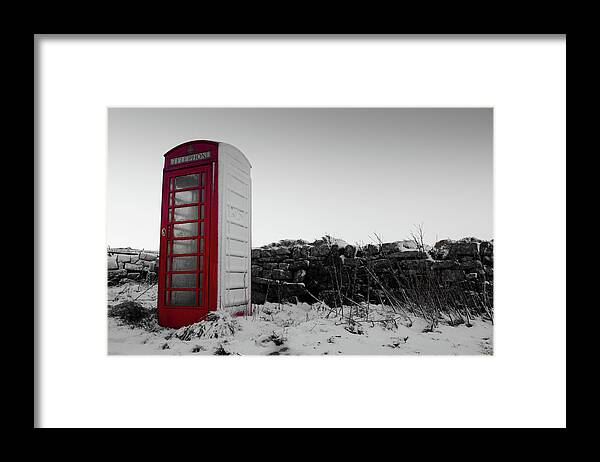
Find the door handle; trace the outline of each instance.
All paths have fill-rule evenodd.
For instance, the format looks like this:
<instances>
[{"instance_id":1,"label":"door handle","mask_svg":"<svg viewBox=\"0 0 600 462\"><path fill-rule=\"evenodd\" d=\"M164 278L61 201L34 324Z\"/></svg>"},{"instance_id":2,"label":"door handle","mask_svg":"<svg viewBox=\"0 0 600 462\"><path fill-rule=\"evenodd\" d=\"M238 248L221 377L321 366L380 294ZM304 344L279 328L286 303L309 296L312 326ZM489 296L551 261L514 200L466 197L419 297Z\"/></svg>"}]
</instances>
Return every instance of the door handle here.
<instances>
[{"instance_id":1,"label":"door handle","mask_svg":"<svg viewBox=\"0 0 600 462\"><path fill-rule=\"evenodd\" d=\"M161 236L164 236L162 237L166 236L166 228L163 227L161 230Z\"/></svg>"}]
</instances>

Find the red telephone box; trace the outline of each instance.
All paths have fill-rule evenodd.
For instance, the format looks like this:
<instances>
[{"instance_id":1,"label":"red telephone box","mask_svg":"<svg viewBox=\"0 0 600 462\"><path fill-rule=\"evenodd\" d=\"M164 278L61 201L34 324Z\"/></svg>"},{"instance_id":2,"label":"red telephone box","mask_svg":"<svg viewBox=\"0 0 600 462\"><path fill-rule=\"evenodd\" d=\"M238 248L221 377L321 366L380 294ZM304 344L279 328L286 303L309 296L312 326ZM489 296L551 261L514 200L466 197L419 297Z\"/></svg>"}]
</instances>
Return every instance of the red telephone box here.
<instances>
[{"instance_id":1,"label":"red telephone box","mask_svg":"<svg viewBox=\"0 0 600 462\"><path fill-rule=\"evenodd\" d=\"M227 310L234 314L244 314L250 310L250 269L251 231L250 163L238 149L225 143L203 140L185 142L166 152L163 174L158 291L158 316L160 325L176 328L199 321L210 311L221 309Z\"/></svg>"}]
</instances>

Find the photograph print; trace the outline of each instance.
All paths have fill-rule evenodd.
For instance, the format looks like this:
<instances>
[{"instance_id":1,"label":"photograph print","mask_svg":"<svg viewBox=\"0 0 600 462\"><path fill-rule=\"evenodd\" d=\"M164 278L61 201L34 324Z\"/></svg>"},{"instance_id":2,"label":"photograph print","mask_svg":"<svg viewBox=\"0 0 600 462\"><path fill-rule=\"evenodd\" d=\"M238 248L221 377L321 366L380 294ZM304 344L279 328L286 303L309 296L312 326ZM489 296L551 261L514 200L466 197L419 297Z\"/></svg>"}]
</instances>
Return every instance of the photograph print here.
<instances>
[{"instance_id":1,"label":"photograph print","mask_svg":"<svg viewBox=\"0 0 600 462\"><path fill-rule=\"evenodd\" d=\"M118 355L492 355L494 315L493 236L493 108L139 108L108 108L107 244L107 354Z\"/></svg>"}]
</instances>

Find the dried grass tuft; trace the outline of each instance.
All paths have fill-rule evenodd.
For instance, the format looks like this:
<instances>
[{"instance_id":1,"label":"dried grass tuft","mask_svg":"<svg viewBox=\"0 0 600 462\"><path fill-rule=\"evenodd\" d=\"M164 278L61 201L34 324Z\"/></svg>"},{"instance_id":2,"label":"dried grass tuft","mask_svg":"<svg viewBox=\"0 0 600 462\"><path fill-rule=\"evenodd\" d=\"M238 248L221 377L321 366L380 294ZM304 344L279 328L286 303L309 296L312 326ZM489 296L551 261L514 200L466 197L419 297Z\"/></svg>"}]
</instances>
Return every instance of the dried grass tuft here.
<instances>
[{"instance_id":1,"label":"dried grass tuft","mask_svg":"<svg viewBox=\"0 0 600 462\"><path fill-rule=\"evenodd\" d=\"M197 338L206 338L211 339L222 338L234 335L239 328L239 323L227 312L213 311L208 313L205 319L191 325L183 327L174 332L173 336L181 340L186 341Z\"/></svg>"}]
</instances>

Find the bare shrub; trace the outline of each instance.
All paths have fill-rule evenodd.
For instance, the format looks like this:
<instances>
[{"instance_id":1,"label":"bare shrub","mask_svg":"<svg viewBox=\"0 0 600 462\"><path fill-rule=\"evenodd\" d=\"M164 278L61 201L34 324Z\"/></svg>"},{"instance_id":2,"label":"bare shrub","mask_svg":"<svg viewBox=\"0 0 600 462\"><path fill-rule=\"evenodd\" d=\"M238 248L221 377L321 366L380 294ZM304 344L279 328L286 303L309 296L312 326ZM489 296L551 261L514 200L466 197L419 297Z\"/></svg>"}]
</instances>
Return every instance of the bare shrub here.
<instances>
[{"instance_id":1,"label":"bare shrub","mask_svg":"<svg viewBox=\"0 0 600 462\"><path fill-rule=\"evenodd\" d=\"M356 256L352 265L345 265L343 258L330 254L331 261L328 268L332 288L330 296L324 301L313 296L325 310L325 317L335 316L351 330L362 323L381 323L382 327L389 329L397 328L399 324L412 327L412 316L422 318L428 322L423 332L434 332L440 322L453 326L462 325L472 327L471 320L478 317L491 321L493 317L492 299L487 294L485 284L482 291L470 290L471 286L462 282L455 282L442 279L441 274L430 267L432 259L425 241L423 225L418 225L411 233L411 238L418 250L428 255L423 261L424 267L409 271L395 258L382 252L383 244L381 236L375 232L373 240L376 246L356 243ZM374 309L373 303L390 308L393 313L389 316ZM333 250L332 239L325 235L323 243Z\"/></svg>"},{"instance_id":2,"label":"bare shrub","mask_svg":"<svg viewBox=\"0 0 600 462\"><path fill-rule=\"evenodd\" d=\"M418 250L422 252L426 252L426 247L424 241L424 233L423 224L419 224L421 225L415 225L414 228L415 228L411 233L411 239L416 245Z\"/></svg>"},{"instance_id":3,"label":"bare shrub","mask_svg":"<svg viewBox=\"0 0 600 462\"><path fill-rule=\"evenodd\" d=\"M139 302L129 300L116 305L109 306L108 311L108 316L119 320L123 323L133 327L138 327L153 331L159 329L159 327L156 321L156 314L155 310L146 308Z\"/></svg>"}]
</instances>

